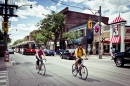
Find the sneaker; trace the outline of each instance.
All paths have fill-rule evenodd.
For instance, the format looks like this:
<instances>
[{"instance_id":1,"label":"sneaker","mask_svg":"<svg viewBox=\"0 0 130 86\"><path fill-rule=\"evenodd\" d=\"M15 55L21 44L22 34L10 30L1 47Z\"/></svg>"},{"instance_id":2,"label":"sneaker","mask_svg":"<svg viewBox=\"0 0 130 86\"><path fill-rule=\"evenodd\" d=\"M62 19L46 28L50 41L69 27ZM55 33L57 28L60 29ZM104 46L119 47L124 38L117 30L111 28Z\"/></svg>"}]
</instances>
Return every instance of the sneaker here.
<instances>
[{"instance_id":1,"label":"sneaker","mask_svg":"<svg viewBox=\"0 0 130 86\"><path fill-rule=\"evenodd\" d=\"M79 75L82 76L81 72L79 72Z\"/></svg>"}]
</instances>

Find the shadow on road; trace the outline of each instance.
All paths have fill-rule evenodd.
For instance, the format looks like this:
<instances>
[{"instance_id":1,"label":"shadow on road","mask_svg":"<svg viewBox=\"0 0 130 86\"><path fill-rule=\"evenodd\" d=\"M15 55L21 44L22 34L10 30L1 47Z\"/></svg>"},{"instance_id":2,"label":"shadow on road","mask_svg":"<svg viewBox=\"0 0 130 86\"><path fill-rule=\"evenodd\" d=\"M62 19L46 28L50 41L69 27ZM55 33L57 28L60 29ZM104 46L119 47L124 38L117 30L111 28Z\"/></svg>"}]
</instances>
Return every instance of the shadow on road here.
<instances>
[{"instance_id":1,"label":"shadow on road","mask_svg":"<svg viewBox=\"0 0 130 86\"><path fill-rule=\"evenodd\" d=\"M85 81L92 82L100 82L102 81L90 78L86 78L88 79Z\"/></svg>"},{"instance_id":2,"label":"shadow on road","mask_svg":"<svg viewBox=\"0 0 130 86\"><path fill-rule=\"evenodd\" d=\"M53 77L53 76L49 74L45 74L44 77Z\"/></svg>"},{"instance_id":3,"label":"shadow on road","mask_svg":"<svg viewBox=\"0 0 130 86\"><path fill-rule=\"evenodd\" d=\"M130 69L130 66L126 65L128 66L120 67L121 68L125 68Z\"/></svg>"}]
</instances>

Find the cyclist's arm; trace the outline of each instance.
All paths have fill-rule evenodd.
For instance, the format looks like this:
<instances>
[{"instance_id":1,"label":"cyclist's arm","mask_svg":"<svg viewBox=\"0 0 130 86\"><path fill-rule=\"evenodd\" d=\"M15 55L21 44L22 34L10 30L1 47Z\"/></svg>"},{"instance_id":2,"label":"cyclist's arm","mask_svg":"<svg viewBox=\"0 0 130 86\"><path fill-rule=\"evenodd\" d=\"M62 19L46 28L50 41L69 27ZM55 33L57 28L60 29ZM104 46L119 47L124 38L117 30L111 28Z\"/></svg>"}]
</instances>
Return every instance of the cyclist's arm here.
<instances>
[{"instance_id":1,"label":"cyclist's arm","mask_svg":"<svg viewBox=\"0 0 130 86\"><path fill-rule=\"evenodd\" d=\"M77 48L75 51L75 55L76 59L78 58L77 53Z\"/></svg>"},{"instance_id":2,"label":"cyclist's arm","mask_svg":"<svg viewBox=\"0 0 130 86\"><path fill-rule=\"evenodd\" d=\"M36 57L39 59L38 51L36 51Z\"/></svg>"},{"instance_id":3,"label":"cyclist's arm","mask_svg":"<svg viewBox=\"0 0 130 86\"><path fill-rule=\"evenodd\" d=\"M87 60L88 58L85 50L83 48L83 53L85 56Z\"/></svg>"},{"instance_id":4,"label":"cyclist's arm","mask_svg":"<svg viewBox=\"0 0 130 86\"><path fill-rule=\"evenodd\" d=\"M42 49L43 53L43 56L46 61L46 57L44 51Z\"/></svg>"}]
</instances>

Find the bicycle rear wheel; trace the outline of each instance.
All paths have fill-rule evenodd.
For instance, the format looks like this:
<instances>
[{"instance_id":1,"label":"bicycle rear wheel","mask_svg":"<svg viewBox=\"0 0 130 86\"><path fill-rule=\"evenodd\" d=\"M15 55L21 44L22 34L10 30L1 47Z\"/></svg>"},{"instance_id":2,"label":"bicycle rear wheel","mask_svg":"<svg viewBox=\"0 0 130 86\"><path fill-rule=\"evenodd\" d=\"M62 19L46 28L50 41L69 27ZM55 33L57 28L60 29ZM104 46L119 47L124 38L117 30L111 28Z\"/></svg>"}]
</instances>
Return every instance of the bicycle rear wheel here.
<instances>
[{"instance_id":1,"label":"bicycle rear wheel","mask_svg":"<svg viewBox=\"0 0 130 86\"><path fill-rule=\"evenodd\" d=\"M72 67L72 72L73 76L77 76L78 72L75 66L75 64L73 64Z\"/></svg>"},{"instance_id":2,"label":"bicycle rear wheel","mask_svg":"<svg viewBox=\"0 0 130 86\"><path fill-rule=\"evenodd\" d=\"M86 80L88 76L88 71L86 66L82 66L80 73L81 71L81 78L84 80Z\"/></svg>"}]
</instances>

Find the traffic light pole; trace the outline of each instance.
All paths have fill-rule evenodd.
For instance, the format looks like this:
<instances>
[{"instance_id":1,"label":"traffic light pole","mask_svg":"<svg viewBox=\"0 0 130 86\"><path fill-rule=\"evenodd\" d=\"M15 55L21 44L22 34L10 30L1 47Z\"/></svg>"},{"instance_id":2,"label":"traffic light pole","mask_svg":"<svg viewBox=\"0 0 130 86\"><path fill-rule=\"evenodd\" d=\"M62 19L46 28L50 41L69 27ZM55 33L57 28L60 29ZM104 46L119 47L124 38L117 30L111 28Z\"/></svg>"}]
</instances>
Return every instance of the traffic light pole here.
<instances>
[{"instance_id":1,"label":"traffic light pole","mask_svg":"<svg viewBox=\"0 0 130 86\"><path fill-rule=\"evenodd\" d=\"M8 0L5 0L5 13L4 18L4 22L8 22L8 18L7 13L8 9L7 6ZM7 32L4 32L4 38L5 46L5 50L7 50Z\"/></svg>"},{"instance_id":2,"label":"traffic light pole","mask_svg":"<svg viewBox=\"0 0 130 86\"><path fill-rule=\"evenodd\" d=\"M98 11L99 15L98 19L99 23L99 45L98 49L99 53L99 59L102 59L101 46L101 37L102 39L101 34L101 6L99 6L99 10Z\"/></svg>"}]
</instances>

